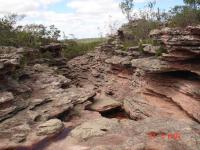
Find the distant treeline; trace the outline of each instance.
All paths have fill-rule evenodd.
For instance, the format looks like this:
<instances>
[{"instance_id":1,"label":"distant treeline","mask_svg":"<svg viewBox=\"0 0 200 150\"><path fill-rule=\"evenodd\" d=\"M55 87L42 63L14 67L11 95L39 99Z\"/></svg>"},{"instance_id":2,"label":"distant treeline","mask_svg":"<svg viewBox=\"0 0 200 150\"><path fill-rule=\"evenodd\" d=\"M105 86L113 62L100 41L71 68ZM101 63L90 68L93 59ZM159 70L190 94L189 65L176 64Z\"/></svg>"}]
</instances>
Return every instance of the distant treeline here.
<instances>
[{"instance_id":1,"label":"distant treeline","mask_svg":"<svg viewBox=\"0 0 200 150\"><path fill-rule=\"evenodd\" d=\"M20 46L27 47L38 47L38 46L47 44L51 42L57 41L60 36L60 33L61 31L57 29L54 25L47 27L41 24L37 25L38 24L31 24L23 26L17 26L17 21L18 21L24 18L26 16L21 15L13 14L5 16L1 18L0 19L0 45L9 46L22 47Z\"/></svg>"}]
</instances>

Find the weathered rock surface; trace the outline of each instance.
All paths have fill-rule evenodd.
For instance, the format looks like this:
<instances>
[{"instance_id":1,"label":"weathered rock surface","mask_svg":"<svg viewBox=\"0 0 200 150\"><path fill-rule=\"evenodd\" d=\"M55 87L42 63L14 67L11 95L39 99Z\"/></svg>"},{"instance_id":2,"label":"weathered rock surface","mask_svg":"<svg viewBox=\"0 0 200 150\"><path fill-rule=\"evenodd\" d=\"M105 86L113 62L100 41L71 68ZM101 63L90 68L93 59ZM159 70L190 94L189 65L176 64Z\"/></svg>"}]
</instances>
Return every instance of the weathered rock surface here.
<instances>
[{"instance_id":1,"label":"weathered rock surface","mask_svg":"<svg viewBox=\"0 0 200 150\"><path fill-rule=\"evenodd\" d=\"M101 96L100 98L94 99L93 103L89 106L89 109L94 111L103 112L117 108L121 106L121 104L117 101L112 99L112 98L105 96Z\"/></svg>"},{"instance_id":2,"label":"weathered rock surface","mask_svg":"<svg viewBox=\"0 0 200 150\"><path fill-rule=\"evenodd\" d=\"M171 72L174 71L188 71L200 75L200 70L199 65L200 61L198 60L183 61L179 62L170 62L157 59L152 57L148 57L148 58L135 59L131 61L133 67L134 67L145 70L146 72L153 73Z\"/></svg>"},{"instance_id":3,"label":"weathered rock surface","mask_svg":"<svg viewBox=\"0 0 200 150\"><path fill-rule=\"evenodd\" d=\"M152 117L154 118L149 118L142 121L137 122L130 120L124 120L118 121L115 119L101 119L89 120L83 123L79 126L72 130L68 137L63 140L56 143L53 143L46 147L47 150L52 150L58 147L62 150L69 150L74 148L81 149L92 150L97 149L116 150L130 150L151 149L164 150L162 149L171 150L179 149L198 150L199 148L199 135L196 130L200 130L198 124L195 123L191 125L183 121L179 121L168 118L156 118Z\"/></svg>"},{"instance_id":4,"label":"weathered rock surface","mask_svg":"<svg viewBox=\"0 0 200 150\"><path fill-rule=\"evenodd\" d=\"M53 57L57 57L61 56L62 45L59 43L51 43L51 44L43 46L40 47L40 51L41 53L50 52L51 53Z\"/></svg>"},{"instance_id":5,"label":"weathered rock surface","mask_svg":"<svg viewBox=\"0 0 200 150\"><path fill-rule=\"evenodd\" d=\"M8 47L0 47L0 75L8 73L12 73L12 72L16 71L17 68L19 68L23 57L24 51L25 53L24 49L20 48Z\"/></svg>"},{"instance_id":6,"label":"weathered rock surface","mask_svg":"<svg viewBox=\"0 0 200 150\"><path fill-rule=\"evenodd\" d=\"M62 150L71 150L75 149L82 150L139 150L144 149L167 150L200 150L200 78L200 58L199 51L200 41L199 26L182 29L173 29L167 28L160 30L153 31L150 35L162 44L155 47L150 45L144 45L144 53L139 52L137 47L128 48L128 51L122 51L123 47L119 39L113 37L95 49L95 51L75 58L69 61L57 55L59 51L51 50L49 46L42 48L58 57L53 59L35 59L31 62L22 66L19 60L24 56L19 49L9 48L12 50L5 50L0 57L0 100L0 149L31 149L36 150L40 149L51 150L57 149ZM160 57L154 56L160 48L164 48L165 50ZM16 73L18 68L21 68L20 73ZM10 74L11 73L15 74L15 78Z\"/></svg>"},{"instance_id":7,"label":"weathered rock surface","mask_svg":"<svg viewBox=\"0 0 200 150\"><path fill-rule=\"evenodd\" d=\"M9 55L9 56L5 62L7 64L14 67L14 69L7 68L6 64L2 69L0 81L0 130L1 128L0 137L0 149L18 146L23 145L29 145L40 140L42 140L43 136L48 136L49 133L56 134L61 127L61 121L56 123L48 120L54 118L62 118L62 114L68 115L71 109L78 104L82 104L89 99L95 96L95 91L92 90L92 87L84 88L77 88L76 86L70 85L71 80L57 73L57 68L48 66L48 64L40 63L42 64L34 64L30 63L23 66L21 63L21 59L16 59L16 64L9 60L19 56L16 54L18 50L12 48L7 48L3 55ZM20 50L20 58L25 56ZM36 134L41 136L41 138L37 138ZM17 68L21 69L18 74ZM2 55L1 61L4 62ZM38 129L35 127L39 126ZM12 77L15 75L15 78Z\"/></svg>"},{"instance_id":8,"label":"weathered rock surface","mask_svg":"<svg viewBox=\"0 0 200 150\"><path fill-rule=\"evenodd\" d=\"M172 60L184 59L188 59L197 57L198 59L200 52L200 43L199 32L200 26L190 27L190 26L185 29L175 28L176 29L164 28L161 30L156 30L151 32L150 35L151 36L157 39L163 44L165 49L166 49L169 54L169 55L162 58L174 61Z\"/></svg>"},{"instance_id":9,"label":"weathered rock surface","mask_svg":"<svg viewBox=\"0 0 200 150\"><path fill-rule=\"evenodd\" d=\"M171 29L167 28L160 30L156 30L151 33L151 36L156 37L166 49L169 57L169 55L173 56L174 60L170 59L171 60L166 59L166 54L158 58L149 57L140 59L132 59L132 66L138 68L133 80L135 87L135 91L140 98L134 97L137 98L133 101L127 100L128 104L132 103L132 107L138 106L141 108L130 110L131 107L125 103L127 108L131 114L137 118L139 109L139 115L143 118L151 117L154 113L158 114L162 114L156 109L158 108L162 110L163 106L169 109L164 111L171 114L172 116L183 119L184 117L176 116L180 111L185 112L181 114L184 114L197 121L198 122L200 121L199 114L198 110L200 110L199 96L196 95L194 91L200 87L199 78L199 66L200 64L199 59L199 55L195 55L198 53L199 41L200 37L196 36L196 33L190 31L190 26L184 30L176 29ZM181 49L186 45L190 49L196 48L197 53L193 53L193 55L189 55L190 58L185 57L187 49ZM176 51L185 59L176 58L177 54L173 52ZM198 30L199 26L192 28ZM173 106L179 108L180 110L173 108ZM148 107L150 110L143 108ZM170 102L172 105L166 104Z\"/></svg>"},{"instance_id":10,"label":"weathered rock surface","mask_svg":"<svg viewBox=\"0 0 200 150\"><path fill-rule=\"evenodd\" d=\"M57 119L52 119L50 120L49 120L46 122L38 126L38 128L36 134L40 136L43 135L56 134L60 132L61 132L64 127L63 123L61 123L63 122Z\"/></svg>"},{"instance_id":11,"label":"weathered rock surface","mask_svg":"<svg viewBox=\"0 0 200 150\"><path fill-rule=\"evenodd\" d=\"M105 133L110 131L113 130L119 130L120 125L117 119L108 119L102 118L100 119L92 120L84 123L72 130L71 135L72 137L76 137L82 140L96 136L100 136L105 134Z\"/></svg>"}]
</instances>

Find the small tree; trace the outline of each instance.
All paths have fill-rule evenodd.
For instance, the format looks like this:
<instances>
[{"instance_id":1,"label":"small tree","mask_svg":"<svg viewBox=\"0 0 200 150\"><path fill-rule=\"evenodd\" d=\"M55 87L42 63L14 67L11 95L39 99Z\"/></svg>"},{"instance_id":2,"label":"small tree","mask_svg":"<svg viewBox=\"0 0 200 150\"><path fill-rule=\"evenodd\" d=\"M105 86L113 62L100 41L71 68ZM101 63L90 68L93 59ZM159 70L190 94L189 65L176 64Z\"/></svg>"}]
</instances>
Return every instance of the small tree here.
<instances>
[{"instance_id":1,"label":"small tree","mask_svg":"<svg viewBox=\"0 0 200 150\"><path fill-rule=\"evenodd\" d=\"M1 18L0 19L0 45L7 45L16 46L16 42L17 42L16 36L18 31L18 27L17 29L15 26L17 22L18 21L24 18L26 16L22 15L10 14L5 16Z\"/></svg>"},{"instance_id":2,"label":"small tree","mask_svg":"<svg viewBox=\"0 0 200 150\"><path fill-rule=\"evenodd\" d=\"M184 3L187 4L193 8L196 9L200 7L200 0L184 0Z\"/></svg>"},{"instance_id":3,"label":"small tree","mask_svg":"<svg viewBox=\"0 0 200 150\"><path fill-rule=\"evenodd\" d=\"M54 41L57 41L60 36L61 31L53 25L49 26L49 33L48 31L50 38L51 39Z\"/></svg>"},{"instance_id":4,"label":"small tree","mask_svg":"<svg viewBox=\"0 0 200 150\"><path fill-rule=\"evenodd\" d=\"M121 4L120 2L120 7L122 11L122 13L126 15L126 17L128 20L130 22L132 18L131 15L131 14L133 10L134 4L134 0L122 0Z\"/></svg>"}]
</instances>

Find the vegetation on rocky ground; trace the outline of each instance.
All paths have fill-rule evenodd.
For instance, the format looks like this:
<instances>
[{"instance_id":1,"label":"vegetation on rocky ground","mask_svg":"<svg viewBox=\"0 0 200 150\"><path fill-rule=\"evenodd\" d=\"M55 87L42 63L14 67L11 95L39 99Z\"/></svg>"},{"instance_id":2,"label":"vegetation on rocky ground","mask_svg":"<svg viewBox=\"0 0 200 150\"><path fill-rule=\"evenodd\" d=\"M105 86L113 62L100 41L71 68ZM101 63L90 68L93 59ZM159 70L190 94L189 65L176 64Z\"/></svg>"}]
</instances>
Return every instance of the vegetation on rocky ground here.
<instances>
[{"instance_id":1,"label":"vegetation on rocky ground","mask_svg":"<svg viewBox=\"0 0 200 150\"><path fill-rule=\"evenodd\" d=\"M160 8L155 8L156 4L156 1L150 2L147 4L145 8L138 13L136 14L133 13L134 5L134 1L130 0L122 0L120 7L122 11L125 15L129 21L129 23L124 25L121 29L125 32L125 37L123 41L123 45L126 47L140 45L142 40L143 45L144 44L153 44L153 42L149 36L150 31L154 29L158 29L164 27L185 27L189 25L195 25L200 23L200 1L198 0L184 0L185 5L181 6L176 6L167 12L160 10Z\"/></svg>"},{"instance_id":2,"label":"vegetation on rocky ground","mask_svg":"<svg viewBox=\"0 0 200 150\"><path fill-rule=\"evenodd\" d=\"M84 54L89 51L93 49L100 43L105 40L103 38L85 39L79 40L75 39L67 40L59 40L61 31L53 25L47 27L41 24L37 25L38 24L31 24L23 26L17 26L17 22L25 17L26 16L15 15L17 14L10 14L12 15L5 16L2 18L0 18L0 45L2 46L6 46L23 47L38 48L43 45L46 45L52 43L60 43L65 46L63 46L63 50L64 56L68 57L66 58L71 58ZM45 57L49 57L51 56L47 54L49 53L45 53Z\"/></svg>"},{"instance_id":3,"label":"vegetation on rocky ground","mask_svg":"<svg viewBox=\"0 0 200 150\"><path fill-rule=\"evenodd\" d=\"M150 31L154 29L160 28L164 26L167 27L186 27L184 26L199 24L200 22L200 0L184 0L185 5L181 6L176 6L167 12L160 10L160 8L156 8L156 2L154 1L147 4L144 9L139 11L139 13L135 14L133 13L134 5L134 0L121 0L120 7L123 13L128 19L129 23L125 25L121 28L125 33L125 37L123 41L124 49L128 49L129 47L138 45L143 44L152 44L154 43L149 36ZM74 39L60 40L61 31L53 25L47 27L41 24L31 24L22 26L17 25L17 22L26 16L20 15L12 14L7 16L0 18L0 45L6 46L23 47L39 48L40 46L45 45L52 43L60 43L64 45L63 49L64 55L68 58L72 58L84 54L93 49L99 44L106 39L101 38L89 39L84 39L78 40ZM164 51L162 50L158 52L158 55Z\"/></svg>"}]
</instances>

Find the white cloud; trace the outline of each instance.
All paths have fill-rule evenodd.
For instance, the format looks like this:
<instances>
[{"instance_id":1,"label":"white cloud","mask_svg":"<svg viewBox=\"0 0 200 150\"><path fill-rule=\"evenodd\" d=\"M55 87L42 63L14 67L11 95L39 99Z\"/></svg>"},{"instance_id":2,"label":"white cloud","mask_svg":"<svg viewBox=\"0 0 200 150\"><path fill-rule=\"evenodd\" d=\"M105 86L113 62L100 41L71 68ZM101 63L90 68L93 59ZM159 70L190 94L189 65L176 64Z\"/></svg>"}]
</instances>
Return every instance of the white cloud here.
<instances>
[{"instance_id":1,"label":"white cloud","mask_svg":"<svg viewBox=\"0 0 200 150\"><path fill-rule=\"evenodd\" d=\"M99 30L104 33L107 33L109 29L108 28L109 24L113 25L113 24L117 22L118 23L118 27L123 22L125 22L125 20L124 16L119 8L119 4L118 1L114 0L71 0L68 4L67 2L67 7L69 7L75 10L74 16L77 20L77 21L80 26L79 26L76 25L76 21L73 26L78 26L77 29L73 30L76 32L80 32L83 37L84 32L85 33L87 33L89 37L90 36L94 37L98 35L100 31L98 31L97 28L99 28ZM75 33L76 36L79 33Z\"/></svg>"},{"instance_id":2,"label":"white cloud","mask_svg":"<svg viewBox=\"0 0 200 150\"><path fill-rule=\"evenodd\" d=\"M127 22L124 16L119 8L119 0L71 0L67 2L64 0L10 0L4 1L6 0L0 0L0 14L8 12L15 12L21 14L26 14L27 17L19 24L35 23L39 23L43 24L48 25L54 24L67 35L70 34L74 34L78 38L95 37L99 36L100 31L105 35L109 30L109 24L114 25L112 24L117 24L116 27L119 27L123 22ZM48 8L49 5L59 3L57 2L63 2L66 6L66 10L71 9L74 11L70 12L62 12L62 13L54 11L50 11Z\"/></svg>"},{"instance_id":3,"label":"white cloud","mask_svg":"<svg viewBox=\"0 0 200 150\"><path fill-rule=\"evenodd\" d=\"M37 11L38 10L42 7L46 7L48 5L59 2L60 1L62 0L0 0L0 13L25 13L33 11Z\"/></svg>"},{"instance_id":4,"label":"white cloud","mask_svg":"<svg viewBox=\"0 0 200 150\"><path fill-rule=\"evenodd\" d=\"M67 3L67 6L72 8L76 10L76 12L81 13L111 13L109 12L113 13L113 11L118 11L119 9L119 5L116 0L72 0L71 2Z\"/></svg>"}]
</instances>

